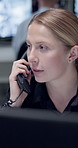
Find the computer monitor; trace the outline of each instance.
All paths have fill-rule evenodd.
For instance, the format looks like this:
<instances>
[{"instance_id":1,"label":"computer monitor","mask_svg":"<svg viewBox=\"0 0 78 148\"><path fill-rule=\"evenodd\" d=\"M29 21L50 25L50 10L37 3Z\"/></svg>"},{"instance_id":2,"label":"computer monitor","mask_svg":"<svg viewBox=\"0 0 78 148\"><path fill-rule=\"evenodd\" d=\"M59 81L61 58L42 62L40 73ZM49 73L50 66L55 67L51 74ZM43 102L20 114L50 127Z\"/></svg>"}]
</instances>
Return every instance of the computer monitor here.
<instances>
[{"instance_id":1,"label":"computer monitor","mask_svg":"<svg viewBox=\"0 0 78 148\"><path fill-rule=\"evenodd\" d=\"M63 113L63 114L45 110L28 109L4 108L2 109L0 109L0 147L3 148L76 148L78 144L78 113L73 113L67 112Z\"/></svg>"},{"instance_id":2,"label":"computer monitor","mask_svg":"<svg viewBox=\"0 0 78 148\"><path fill-rule=\"evenodd\" d=\"M30 16L32 12L32 0L0 0L0 40L3 39L3 40L6 39L6 40L12 37L16 34L17 28L19 24Z\"/></svg>"}]
</instances>

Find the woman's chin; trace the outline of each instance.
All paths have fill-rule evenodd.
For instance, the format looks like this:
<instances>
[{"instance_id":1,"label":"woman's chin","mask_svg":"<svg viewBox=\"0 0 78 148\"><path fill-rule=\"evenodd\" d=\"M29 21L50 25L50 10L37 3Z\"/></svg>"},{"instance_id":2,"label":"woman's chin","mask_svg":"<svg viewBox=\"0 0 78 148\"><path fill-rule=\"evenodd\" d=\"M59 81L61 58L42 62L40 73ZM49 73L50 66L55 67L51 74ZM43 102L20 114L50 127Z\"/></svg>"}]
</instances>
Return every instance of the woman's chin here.
<instances>
[{"instance_id":1,"label":"woman's chin","mask_svg":"<svg viewBox=\"0 0 78 148\"><path fill-rule=\"evenodd\" d=\"M35 76L35 80L40 83L44 83L46 81L40 78L36 78Z\"/></svg>"}]
</instances>

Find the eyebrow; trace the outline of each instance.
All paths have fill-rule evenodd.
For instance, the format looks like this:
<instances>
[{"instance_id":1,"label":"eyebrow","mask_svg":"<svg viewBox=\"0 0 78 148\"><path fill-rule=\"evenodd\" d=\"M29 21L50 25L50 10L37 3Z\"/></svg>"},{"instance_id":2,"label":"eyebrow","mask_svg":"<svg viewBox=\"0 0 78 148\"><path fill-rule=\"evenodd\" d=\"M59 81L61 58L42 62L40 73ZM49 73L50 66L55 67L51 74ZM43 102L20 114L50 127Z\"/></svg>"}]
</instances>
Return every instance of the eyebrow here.
<instances>
[{"instance_id":1,"label":"eyebrow","mask_svg":"<svg viewBox=\"0 0 78 148\"><path fill-rule=\"evenodd\" d=\"M36 45L45 43L43 44L47 44L45 46L49 47L54 48L54 47L55 46L50 43L48 43L44 41L38 41L34 44ZM28 42L30 44L32 43L28 40L25 41Z\"/></svg>"},{"instance_id":2,"label":"eyebrow","mask_svg":"<svg viewBox=\"0 0 78 148\"><path fill-rule=\"evenodd\" d=\"M44 41L37 41L36 44L41 44L45 43L46 44L51 44ZM29 40L26 40L26 42L30 42L31 43Z\"/></svg>"}]
</instances>

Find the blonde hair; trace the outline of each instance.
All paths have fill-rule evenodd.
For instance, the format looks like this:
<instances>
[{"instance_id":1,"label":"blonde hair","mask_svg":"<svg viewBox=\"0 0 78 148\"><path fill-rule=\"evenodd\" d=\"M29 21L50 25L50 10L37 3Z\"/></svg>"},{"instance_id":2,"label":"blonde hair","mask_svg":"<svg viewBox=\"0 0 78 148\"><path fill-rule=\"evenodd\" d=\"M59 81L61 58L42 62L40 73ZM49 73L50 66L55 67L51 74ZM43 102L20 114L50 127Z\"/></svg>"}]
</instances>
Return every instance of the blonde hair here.
<instances>
[{"instance_id":1,"label":"blonde hair","mask_svg":"<svg viewBox=\"0 0 78 148\"><path fill-rule=\"evenodd\" d=\"M78 18L72 13L66 10L58 8L54 8L50 9L35 16L33 18L30 22L29 25L33 23L34 22L41 24L45 26L52 31L52 35L54 33L59 40L63 42L65 46L70 47L75 46L73 45L78 45Z\"/></svg>"}]
</instances>

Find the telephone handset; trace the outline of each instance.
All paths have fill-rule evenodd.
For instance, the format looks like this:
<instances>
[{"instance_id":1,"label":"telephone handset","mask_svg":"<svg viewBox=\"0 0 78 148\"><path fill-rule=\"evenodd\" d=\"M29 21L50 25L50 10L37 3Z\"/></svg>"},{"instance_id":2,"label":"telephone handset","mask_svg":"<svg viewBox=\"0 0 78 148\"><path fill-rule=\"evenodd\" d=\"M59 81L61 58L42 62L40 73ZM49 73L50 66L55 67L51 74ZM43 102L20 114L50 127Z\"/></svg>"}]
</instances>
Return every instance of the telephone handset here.
<instances>
[{"instance_id":1,"label":"telephone handset","mask_svg":"<svg viewBox=\"0 0 78 148\"><path fill-rule=\"evenodd\" d=\"M18 74L17 77L17 82L20 88L27 93L30 93L30 86L28 81L26 77L22 74ZM23 59L27 60L27 56L25 52L23 56L22 55L22 59ZM31 70L29 65L28 67L27 65L28 70Z\"/></svg>"}]
</instances>

